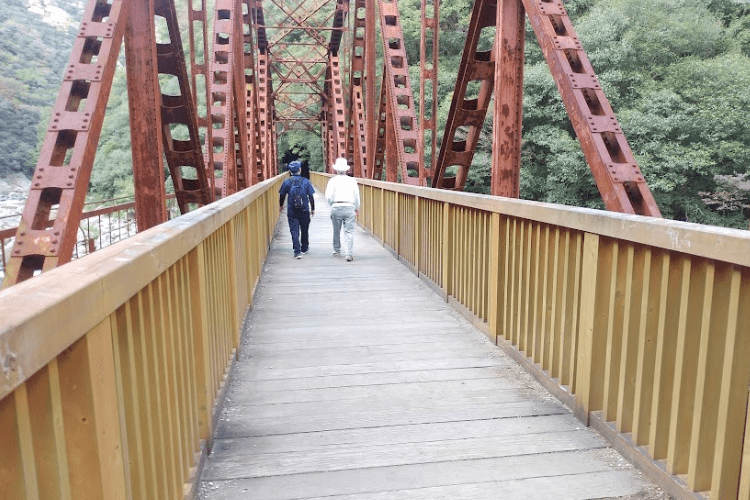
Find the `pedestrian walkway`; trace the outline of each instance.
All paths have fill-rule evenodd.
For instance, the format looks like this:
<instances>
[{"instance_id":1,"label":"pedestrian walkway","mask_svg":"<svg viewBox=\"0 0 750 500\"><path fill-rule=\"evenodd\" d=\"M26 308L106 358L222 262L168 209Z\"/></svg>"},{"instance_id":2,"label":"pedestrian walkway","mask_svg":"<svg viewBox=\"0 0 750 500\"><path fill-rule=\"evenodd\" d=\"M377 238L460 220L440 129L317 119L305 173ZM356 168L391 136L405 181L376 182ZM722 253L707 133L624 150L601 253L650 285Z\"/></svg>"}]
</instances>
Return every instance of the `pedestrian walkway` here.
<instances>
[{"instance_id":1,"label":"pedestrian walkway","mask_svg":"<svg viewBox=\"0 0 750 500\"><path fill-rule=\"evenodd\" d=\"M515 363L359 227L356 232L353 263L332 256L329 209L319 192L316 196L317 211L311 222L310 253L300 260L294 259L285 215L281 219L242 339L239 361L231 381L213 449L203 471L199 495L204 500L254 499L259 500L317 499L337 500L544 499L645 498L652 487L595 432L587 429Z\"/></svg>"}]
</instances>

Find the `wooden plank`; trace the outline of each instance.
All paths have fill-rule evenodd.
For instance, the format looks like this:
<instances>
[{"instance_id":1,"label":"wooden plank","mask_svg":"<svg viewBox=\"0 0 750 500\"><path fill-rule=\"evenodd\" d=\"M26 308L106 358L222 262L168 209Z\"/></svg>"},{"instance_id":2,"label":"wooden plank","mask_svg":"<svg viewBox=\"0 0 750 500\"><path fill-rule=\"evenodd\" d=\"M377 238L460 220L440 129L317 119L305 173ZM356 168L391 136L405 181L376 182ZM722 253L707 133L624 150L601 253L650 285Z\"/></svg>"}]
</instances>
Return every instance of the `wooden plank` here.
<instances>
[{"instance_id":1,"label":"wooden plank","mask_svg":"<svg viewBox=\"0 0 750 500\"><path fill-rule=\"evenodd\" d=\"M465 491L490 498L505 491L523 491L553 484L565 485L554 493L571 499L598 491L602 496L638 493L643 482L620 457L608 450L601 437L584 428L573 415L435 293L359 229L355 234L356 260L351 263L313 252L301 260L293 259L283 218L268 259L275 272L263 275L243 335L238 362L217 429L217 439L204 469L199 495L206 500L253 497L267 499L336 497L367 498L435 498ZM552 250L530 240L542 230L529 226L518 229L517 247L511 254L524 268L506 271L521 296L515 299L512 322L517 325L524 310L538 318L524 318L527 347L542 352L537 330L543 328L544 300L549 285L541 275L534 286L527 281L550 261ZM460 224L453 229L451 270L481 273L492 265L486 247L493 243L479 230L464 222L476 214L447 211ZM474 283L451 279L444 282L465 303L486 314L492 291L484 290L490 283L475 275ZM330 227L324 204L311 226L311 248L329 244ZM581 238L571 255L569 286L577 290ZM291 288L290 276L304 275L306 287L320 287L321 293L313 294ZM482 214L477 221L488 228L489 218ZM567 324L577 323L572 309Z\"/></svg>"},{"instance_id":2,"label":"wooden plank","mask_svg":"<svg viewBox=\"0 0 750 500\"><path fill-rule=\"evenodd\" d=\"M524 386L523 382L511 380L486 379L386 384L312 389L297 389L292 385L282 392L253 390L249 392L240 387L234 386L232 391L228 394L234 405L262 405L288 403L345 401L349 404L358 404L358 399L365 405L376 398L385 399L418 401L424 399L456 399L459 394L464 399L480 397L488 401L505 399L504 391L515 391Z\"/></svg>"},{"instance_id":3,"label":"wooden plank","mask_svg":"<svg viewBox=\"0 0 750 500\"><path fill-rule=\"evenodd\" d=\"M605 471L609 467L599 451L583 452L565 452L462 461L450 461L402 466L323 472L284 476L204 482L201 493L208 500L224 500L244 498L251 491L255 497L267 500L289 500L297 498L311 499L335 495L352 495L357 497L371 493L390 492L396 499L403 490L480 483L486 483L490 486L500 486L492 483L524 480L534 478L558 478L575 475L584 485L588 485L589 473ZM550 489L545 489L543 493L550 499ZM611 482L611 492L617 494ZM556 498L561 493L554 489ZM522 495L508 498L526 498Z\"/></svg>"},{"instance_id":4,"label":"wooden plank","mask_svg":"<svg viewBox=\"0 0 750 500\"><path fill-rule=\"evenodd\" d=\"M521 434L536 434L549 433L551 429L562 432L582 430L581 424L569 413L507 419L494 419L441 422L374 427L362 427L314 432L217 439L214 451L215 458L230 457L236 453L247 454L251 448L259 453L276 453L312 451L331 446L342 445L387 446L397 444L442 441L459 438L491 438L508 437Z\"/></svg>"},{"instance_id":5,"label":"wooden plank","mask_svg":"<svg viewBox=\"0 0 750 500\"><path fill-rule=\"evenodd\" d=\"M290 475L324 471L328 472L351 469L365 469L423 463L444 462L448 456L452 460L473 460L544 453L602 448L607 446L602 438L586 430L578 430L497 437L468 438L393 444L387 446L355 444L331 445L314 450L290 451L279 453L258 453L250 447L237 450L232 454L213 457L204 473L205 479L224 479Z\"/></svg>"}]
</instances>

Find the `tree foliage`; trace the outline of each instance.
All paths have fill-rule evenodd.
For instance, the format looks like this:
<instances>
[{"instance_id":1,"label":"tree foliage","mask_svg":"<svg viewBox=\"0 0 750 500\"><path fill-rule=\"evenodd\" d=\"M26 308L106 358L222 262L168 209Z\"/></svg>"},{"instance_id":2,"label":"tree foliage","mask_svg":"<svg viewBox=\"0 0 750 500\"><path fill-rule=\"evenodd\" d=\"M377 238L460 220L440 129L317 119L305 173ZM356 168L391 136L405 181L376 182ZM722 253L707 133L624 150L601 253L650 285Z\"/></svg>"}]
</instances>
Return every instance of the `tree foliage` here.
<instances>
[{"instance_id":1,"label":"tree foliage","mask_svg":"<svg viewBox=\"0 0 750 500\"><path fill-rule=\"evenodd\" d=\"M639 164L665 217L704 223L747 228L750 200L745 176L750 175L750 126L747 119L750 101L750 3L727 0L565 0L565 7ZM38 142L37 127L46 118L59 86L59 75L66 62L74 34L43 25L23 8L22 0L5 0L0 10L0 117L0 171L31 171ZM527 22L525 55L521 198L595 208L604 208L549 69L531 28ZM132 193L132 183L127 96L124 71L119 68L110 97L92 179L91 191L97 199ZM474 0L441 2L438 88L426 93L426 105L438 101L438 137L440 141L450 106ZM419 111L420 0L399 0L399 8L415 103ZM491 175L492 109L488 110L466 186L467 191L488 193ZM308 161L312 170L325 169L321 135L290 130L279 137L279 154L290 153ZM480 49L486 50L492 43L494 29L483 31ZM41 32L38 37L26 27L32 23ZM74 1L57 0L71 10ZM381 59L376 82L380 85ZM178 0L178 10L186 3Z\"/></svg>"}]
</instances>

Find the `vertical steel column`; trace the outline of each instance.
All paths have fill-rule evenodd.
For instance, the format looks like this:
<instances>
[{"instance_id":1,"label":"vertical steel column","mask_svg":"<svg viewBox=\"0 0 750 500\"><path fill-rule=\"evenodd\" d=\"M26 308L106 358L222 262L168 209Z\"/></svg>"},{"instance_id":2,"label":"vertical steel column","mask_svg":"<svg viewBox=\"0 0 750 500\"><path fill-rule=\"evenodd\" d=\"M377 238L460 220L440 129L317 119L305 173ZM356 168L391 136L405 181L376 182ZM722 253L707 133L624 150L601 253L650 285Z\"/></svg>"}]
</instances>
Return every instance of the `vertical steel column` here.
<instances>
[{"instance_id":1,"label":"vertical steel column","mask_svg":"<svg viewBox=\"0 0 750 500\"><path fill-rule=\"evenodd\" d=\"M364 172L368 172L366 141L365 131L364 112L362 105L362 97L365 72L365 57L366 35L365 31L366 19L365 0L356 0L354 12L351 55L351 69L349 81L349 123L347 143L352 156L349 160L354 162L353 173L355 177L362 177Z\"/></svg>"},{"instance_id":2,"label":"vertical steel column","mask_svg":"<svg viewBox=\"0 0 750 500\"><path fill-rule=\"evenodd\" d=\"M371 162L367 169L368 177L375 178L375 162L378 132L378 110L376 106L376 88L375 84L377 76L375 68L376 56L376 19L377 13L376 4L377 0L365 1L366 19L365 26L365 98L364 114L365 120L366 150Z\"/></svg>"},{"instance_id":3,"label":"vertical steel column","mask_svg":"<svg viewBox=\"0 0 750 500\"><path fill-rule=\"evenodd\" d=\"M330 92L329 98L332 114L328 116L333 125L334 159L339 158L346 158L346 141L347 135L344 96L339 64L339 57L334 55L329 55L326 83Z\"/></svg>"},{"instance_id":4,"label":"vertical steel column","mask_svg":"<svg viewBox=\"0 0 750 500\"><path fill-rule=\"evenodd\" d=\"M235 147L234 86L235 69L234 62L235 54L233 49L235 41L235 0L216 0L214 23L214 41L212 51L210 88L211 102L210 115L214 124L213 135L214 161L214 169L222 171L222 178L216 181L217 195L220 188L223 198L237 191L237 175L236 168L237 164Z\"/></svg>"},{"instance_id":5,"label":"vertical steel column","mask_svg":"<svg viewBox=\"0 0 750 500\"><path fill-rule=\"evenodd\" d=\"M437 155L437 118L438 96L438 77L439 11L439 0L421 0L421 26L420 49L420 107L419 128L421 132L419 136L419 155L423 162L425 161L425 134L430 131L430 158L429 167L425 166L420 171L420 185L431 185L430 171L434 171ZM428 33L431 29L431 63L429 68L427 65L427 47ZM429 114L426 102L426 82L430 83L432 97ZM432 5L432 16L428 17L428 5L431 1Z\"/></svg>"},{"instance_id":6,"label":"vertical steel column","mask_svg":"<svg viewBox=\"0 0 750 500\"><path fill-rule=\"evenodd\" d=\"M377 180L381 180L385 160L384 156L386 145L387 111L387 99L386 92L385 71L383 74L383 81L381 85L381 93L379 103L378 111L375 124L376 140L373 163L373 170L370 178Z\"/></svg>"},{"instance_id":7,"label":"vertical steel column","mask_svg":"<svg viewBox=\"0 0 750 500\"><path fill-rule=\"evenodd\" d=\"M210 104L209 66L205 59L209 57L208 32L206 13L206 0L198 0L201 9L194 9L194 0L188 0L188 14L190 46L191 73L193 100L196 109L199 132L203 131L204 137L203 142L204 166L209 187L209 201L215 200L215 175L214 171L212 129L209 116ZM198 62L198 52L195 40L195 23L200 25L202 56L202 61ZM204 90L199 99L198 86L199 75L202 81ZM201 116L199 102L205 104L205 115Z\"/></svg>"},{"instance_id":8,"label":"vertical steel column","mask_svg":"<svg viewBox=\"0 0 750 500\"><path fill-rule=\"evenodd\" d=\"M497 29L495 43L495 71L494 84L495 102L494 106L491 195L518 198L520 193L520 171L523 94L524 41L525 29L525 11L521 0L500 0L497 10Z\"/></svg>"},{"instance_id":9,"label":"vertical steel column","mask_svg":"<svg viewBox=\"0 0 750 500\"><path fill-rule=\"evenodd\" d=\"M243 86L246 112L244 117L246 125L246 134L245 138L248 156L245 160L245 166L248 177L246 181L249 187L262 180L262 173L259 169L259 135L257 109L257 90L255 84L255 58L254 53L255 47L253 33L253 23L252 18L253 0L243 0L243 24L242 31L243 37L244 71Z\"/></svg>"},{"instance_id":10,"label":"vertical steel column","mask_svg":"<svg viewBox=\"0 0 750 500\"><path fill-rule=\"evenodd\" d=\"M354 163L353 176L358 177L367 178L369 174L367 158L366 141L365 120L361 86L354 86L353 102L351 115L353 115L353 147Z\"/></svg>"},{"instance_id":11,"label":"vertical steel column","mask_svg":"<svg viewBox=\"0 0 750 500\"><path fill-rule=\"evenodd\" d=\"M494 83L494 50L477 52L481 31L485 28L495 26L497 5L496 0L477 0L473 9L459 71L436 166L433 172L432 186L449 189L463 190L492 94ZM457 166L458 170L455 178L445 176L447 169L452 166ZM471 82L479 82L479 88L470 89ZM476 92L476 96L467 96L467 91L472 93Z\"/></svg>"},{"instance_id":12,"label":"vertical steel column","mask_svg":"<svg viewBox=\"0 0 750 500\"><path fill-rule=\"evenodd\" d=\"M607 209L613 211L660 217L660 211L635 160L618 122L576 34L561 0L522 0L529 18L556 83L569 117Z\"/></svg>"},{"instance_id":13,"label":"vertical steel column","mask_svg":"<svg viewBox=\"0 0 750 500\"><path fill-rule=\"evenodd\" d=\"M423 167L423 161L418 152L419 133L409 75L408 66L403 36L400 24L397 0L380 0L380 14L382 33L388 103L390 129L394 132L394 145L396 148L397 170L400 166L401 182L418 185L420 172Z\"/></svg>"},{"instance_id":14,"label":"vertical steel column","mask_svg":"<svg viewBox=\"0 0 750 500\"><path fill-rule=\"evenodd\" d=\"M232 61L234 74L233 79L234 126L235 132L235 162L236 190L243 190L251 184L248 180L249 175L248 162L249 155L247 139L248 132L247 127L247 97L245 67L245 57L243 23L243 0L234 0L232 18L231 49L233 53Z\"/></svg>"},{"instance_id":15,"label":"vertical steel column","mask_svg":"<svg viewBox=\"0 0 750 500\"><path fill-rule=\"evenodd\" d=\"M72 256L110 89L127 22L129 2L114 0L110 3L103 0L90 0L85 9L80 30L74 45L32 179L30 190L7 266L3 287L7 287L29 278L36 272L51 269L69 261Z\"/></svg>"},{"instance_id":16,"label":"vertical steel column","mask_svg":"<svg viewBox=\"0 0 750 500\"><path fill-rule=\"evenodd\" d=\"M156 50L156 38L154 20L154 0L132 0L125 37L126 68L130 117L131 146L133 166L133 175L135 198L135 211L138 230L142 231L159 224L167 220L165 185L163 166L162 122L160 113L161 101Z\"/></svg>"}]
</instances>

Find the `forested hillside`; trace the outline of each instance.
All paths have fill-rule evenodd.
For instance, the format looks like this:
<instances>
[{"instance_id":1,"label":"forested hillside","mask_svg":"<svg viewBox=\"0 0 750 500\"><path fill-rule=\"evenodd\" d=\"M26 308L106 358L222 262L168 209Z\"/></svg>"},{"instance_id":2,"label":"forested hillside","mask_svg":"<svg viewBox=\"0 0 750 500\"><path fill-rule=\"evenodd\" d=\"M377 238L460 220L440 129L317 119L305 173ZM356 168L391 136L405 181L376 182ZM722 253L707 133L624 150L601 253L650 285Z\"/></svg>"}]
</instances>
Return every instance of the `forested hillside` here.
<instances>
[{"instance_id":1,"label":"forested hillside","mask_svg":"<svg viewBox=\"0 0 750 500\"><path fill-rule=\"evenodd\" d=\"M22 0L1 0L0 5L0 176L13 172L21 172L30 177L36 162L35 153L38 141L38 129L41 121L46 121L59 89L63 70L69 57L82 11L81 2L74 0L58 0L48 8L47 22L42 21L41 2L37 2L34 11L29 10L29 3ZM75 24L65 28L63 22L67 16L75 20Z\"/></svg>"},{"instance_id":2,"label":"forested hillside","mask_svg":"<svg viewBox=\"0 0 750 500\"><path fill-rule=\"evenodd\" d=\"M665 217L747 229L750 210L750 120L750 4L733 0L564 0L572 21L659 205ZM28 170L35 164L30 157L37 141L35 125L39 120L39 106L52 105L72 39L59 31L34 24L45 31L41 39L33 34L21 0L4 0L0 7L0 68L0 156L0 170ZM527 27L521 192L523 198L602 209L602 203L533 32ZM99 199L132 192L124 72L117 73L92 179L92 196ZM452 0L441 3L438 131L441 136L464 44L473 0ZM419 94L419 0L399 0L415 99ZM491 116L490 111L472 166L467 191L489 192L491 149ZM279 154L291 149L310 159L312 168L323 169L321 137L295 131L281 137Z\"/></svg>"}]
</instances>

